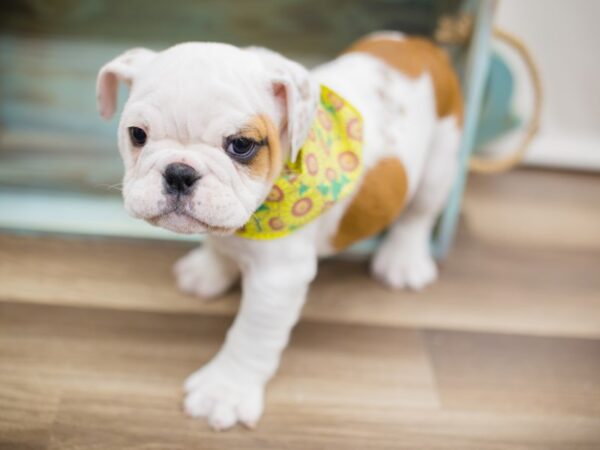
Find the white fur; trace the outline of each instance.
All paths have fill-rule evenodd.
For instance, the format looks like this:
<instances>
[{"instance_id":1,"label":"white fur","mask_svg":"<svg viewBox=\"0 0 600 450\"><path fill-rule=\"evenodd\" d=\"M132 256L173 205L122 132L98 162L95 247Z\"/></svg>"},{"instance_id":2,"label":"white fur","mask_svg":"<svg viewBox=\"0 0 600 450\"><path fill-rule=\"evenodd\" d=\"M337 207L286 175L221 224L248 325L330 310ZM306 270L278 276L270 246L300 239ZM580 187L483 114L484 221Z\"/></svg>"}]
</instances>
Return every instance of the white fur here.
<instances>
[{"instance_id":1,"label":"white fur","mask_svg":"<svg viewBox=\"0 0 600 450\"><path fill-rule=\"evenodd\" d=\"M300 66L270 51L259 49L241 49L221 44L192 43L179 45L160 53L137 49L114 59L101 70L98 80L99 108L103 116L110 117L114 111L118 80L131 84L131 92L121 118L118 142L125 166L124 191L125 206L131 214L177 232L194 233L212 231L206 244L181 260L174 269L179 287L203 298L219 296L241 277L243 293L240 310L218 355L186 380L185 410L194 417L205 417L214 429L226 429L239 422L253 428L264 411L264 388L276 371L291 330L299 318L308 288L316 273L318 256L334 253L329 243L351 198L341 201L312 223L284 238L268 241L246 240L230 233L245 223L270 190L269 181L253 178L244 167L232 161L222 149L223 138L238 131L254 114L267 114L279 128L285 157L294 158L311 125L320 82L335 90L361 111L364 118L364 162L367 170L388 155L401 159L408 173L410 203L407 211L395 224L373 260L373 275L391 287L408 287L418 289L434 280L437 272L428 247L431 230L453 181L460 130L453 119L439 120L436 116L434 91L428 74L413 80L366 54L348 54L309 73ZM190 199L174 206L162 188L162 172L173 161L188 164L203 176ZM127 130L130 125L145 128L150 138L141 151L130 146Z\"/></svg>"},{"instance_id":2,"label":"white fur","mask_svg":"<svg viewBox=\"0 0 600 450\"><path fill-rule=\"evenodd\" d=\"M322 83L330 87L344 97L360 111L364 118L363 131L364 138L363 155L365 171L374 166L383 158L393 156L403 161L408 177L408 194L409 200L414 195L426 160L437 120L434 95L430 79L428 75L415 80L405 76L377 59L365 54L352 53L343 56L314 70L313 75ZM318 238L319 253L322 257L335 253L330 244L330 237L335 234L340 220L346 208L352 199L348 198L330 209L320 220L322 232ZM384 85L386 90L384 103L379 97L378 91Z\"/></svg>"},{"instance_id":3,"label":"white fur","mask_svg":"<svg viewBox=\"0 0 600 450\"><path fill-rule=\"evenodd\" d=\"M104 66L98 76L98 106L103 117L108 118L114 113L118 79L132 85L121 119L119 129L119 145L125 166L123 189L125 207L131 215L180 233L231 232L243 226L268 193L270 186L263 180L253 179L244 166L234 163L223 151L223 140L243 129L253 117L263 114L269 116L280 129L286 155L295 155L310 129L305 123L311 123L319 88L304 68L274 53L255 49L242 50L225 44L207 43L185 43L159 53L144 49L130 50ZM184 163L194 168L201 176L192 195L174 205L172 197L165 196L162 181L165 168L172 162ZM142 149L131 147L127 129L134 126L145 129L149 140ZM298 124L297 116L302 118L302 125Z\"/></svg>"},{"instance_id":4,"label":"white fur","mask_svg":"<svg viewBox=\"0 0 600 450\"><path fill-rule=\"evenodd\" d=\"M185 292L196 295L202 299L207 300L218 296L226 292L239 279L240 273L239 267L234 260L222 254L217 247L208 241L205 245L191 252L176 263L174 270L177 280L178 287Z\"/></svg>"},{"instance_id":5,"label":"white fur","mask_svg":"<svg viewBox=\"0 0 600 450\"><path fill-rule=\"evenodd\" d=\"M458 153L460 133L454 116L438 121L428 154L424 172L420 179L417 191L408 208L391 228L372 260L372 272L375 277L391 288L407 288L419 290L437 279L437 269L430 250L430 238L435 222L449 194L458 165Z\"/></svg>"}]
</instances>

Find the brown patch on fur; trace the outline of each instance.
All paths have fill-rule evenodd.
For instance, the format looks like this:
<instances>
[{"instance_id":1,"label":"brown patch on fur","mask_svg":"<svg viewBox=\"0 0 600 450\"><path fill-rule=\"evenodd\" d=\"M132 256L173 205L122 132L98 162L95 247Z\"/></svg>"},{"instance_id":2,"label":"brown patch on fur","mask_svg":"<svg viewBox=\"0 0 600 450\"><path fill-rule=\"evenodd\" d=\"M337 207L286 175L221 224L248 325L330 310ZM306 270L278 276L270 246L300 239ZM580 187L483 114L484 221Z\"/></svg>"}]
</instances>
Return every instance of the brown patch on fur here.
<instances>
[{"instance_id":1,"label":"brown patch on fur","mask_svg":"<svg viewBox=\"0 0 600 450\"><path fill-rule=\"evenodd\" d=\"M400 214L405 205L408 187L408 180L404 166L397 158L389 157L379 161L377 165L368 171L363 178L360 189L345 212L341 220L336 234L331 241L333 247L337 250L341 250L360 240L377 234L393 223Z\"/></svg>"},{"instance_id":2,"label":"brown patch on fur","mask_svg":"<svg viewBox=\"0 0 600 450\"><path fill-rule=\"evenodd\" d=\"M271 119L265 115L256 115L241 132L238 136L249 138L259 142L265 142L265 145L259 150L254 158L248 163L248 167L252 176L270 181L274 180L281 170L282 164L279 135L277 128Z\"/></svg>"},{"instance_id":3,"label":"brown patch on fur","mask_svg":"<svg viewBox=\"0 0 600 450\"><path fill-rule=\"evenodd\" d=\"M426 72L430 73L433 83L436 97L437 115L441 118L454 115L459 125L462 125L463 117L463 102L459 80L446 53L427 39L414 37L407 37L401 40L381 37L367 37L358 41L348 48L344 53L355 52L361 52L370 54L382 60L389 65L412 78L417 78Z\"/></svg>"}]
</instances>

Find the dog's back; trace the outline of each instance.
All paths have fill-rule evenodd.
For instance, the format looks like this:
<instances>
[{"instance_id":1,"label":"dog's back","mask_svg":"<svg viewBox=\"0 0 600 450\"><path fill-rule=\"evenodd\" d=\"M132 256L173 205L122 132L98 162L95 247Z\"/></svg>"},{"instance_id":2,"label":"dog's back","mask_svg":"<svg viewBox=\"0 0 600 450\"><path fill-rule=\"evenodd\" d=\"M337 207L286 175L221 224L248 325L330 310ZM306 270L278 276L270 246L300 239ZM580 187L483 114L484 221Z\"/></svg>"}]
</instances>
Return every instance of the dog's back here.
<instances>
[{"instance_id":1,"label":"dog's back","mask_svg":"<svg viewBox=\"0 0 600 450\"><path fill-rule=\"evenodd\" d=\"M324 227L331 229L328 242L330 252L340 250L359 240L376 234L388 227L396 220L415 195L427 165L428 156L440 123L452 121L452 133L462 125L463 107L459 81L445 52L426 39L406 36L396 32L380 32L368 36L351 45L339 58L316 69L314 73L319 81L336 90L360 110L364 118L364 155L365 172L361 185L353 199L339 208L345 211L331 211ZM454 144L447 153L454 155L456 151Z\"/></svg>"}]
</instances>

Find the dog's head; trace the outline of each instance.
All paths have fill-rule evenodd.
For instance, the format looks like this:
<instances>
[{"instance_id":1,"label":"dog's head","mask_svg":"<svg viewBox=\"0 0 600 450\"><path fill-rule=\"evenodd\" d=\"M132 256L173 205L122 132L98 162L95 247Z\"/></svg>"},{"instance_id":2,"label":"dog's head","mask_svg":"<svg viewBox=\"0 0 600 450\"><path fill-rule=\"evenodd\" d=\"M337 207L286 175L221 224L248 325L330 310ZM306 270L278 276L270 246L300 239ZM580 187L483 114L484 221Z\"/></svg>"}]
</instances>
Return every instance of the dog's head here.
<instances>
[{"instance_id":1,"label":"dog's head","mask_svg":"<svg viewBox=\"0 0 600 450\"><path fill-rule=\"evenodd\" d=\"M257 48L242 49L223 44L209 43L185 43L158 53L145 49L133 49L119 56L101 68L96 82L99 113L108 120L115 113L118 85L123 82L130 86L129 97L124 107L119 126L118 141L125 168L123 194L126 208L133 216L180 233L211 232L228 235L243 226L266 197L286 158L294 160L308 133L315 111L319 88L303 67L271 51Z\"/></svg>"}]
</instances>

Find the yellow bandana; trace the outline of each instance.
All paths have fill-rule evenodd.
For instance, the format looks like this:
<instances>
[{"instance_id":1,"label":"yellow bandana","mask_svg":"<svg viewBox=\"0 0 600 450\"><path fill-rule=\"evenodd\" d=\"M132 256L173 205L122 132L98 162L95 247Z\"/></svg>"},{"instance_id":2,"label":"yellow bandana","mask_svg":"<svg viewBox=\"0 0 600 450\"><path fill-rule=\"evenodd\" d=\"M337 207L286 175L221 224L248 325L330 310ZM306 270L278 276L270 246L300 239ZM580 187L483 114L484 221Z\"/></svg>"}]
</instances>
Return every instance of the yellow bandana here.
<instances>
[{"instance_id":1,"label":"yellow bandana","mask_svg":"<svg viewBox=\"0 0 600 450\"><path fill-rule=\"evenodd\" d=\"M287 161L280 176L275 182L265 201L255 212L245 226L237 231L237 235L245 238L265 240L283 237L312 221L336 202L350 194L354 189L362 170L362 118L359 112L343 98L325 86L321 86L321 93L316 115L307 139L300 151L295 162Z\"/></svg>"}]
</instances>

